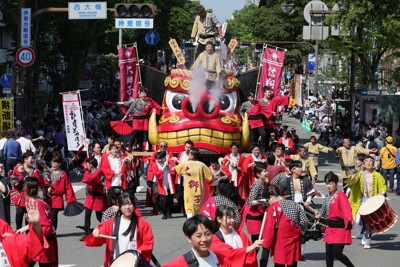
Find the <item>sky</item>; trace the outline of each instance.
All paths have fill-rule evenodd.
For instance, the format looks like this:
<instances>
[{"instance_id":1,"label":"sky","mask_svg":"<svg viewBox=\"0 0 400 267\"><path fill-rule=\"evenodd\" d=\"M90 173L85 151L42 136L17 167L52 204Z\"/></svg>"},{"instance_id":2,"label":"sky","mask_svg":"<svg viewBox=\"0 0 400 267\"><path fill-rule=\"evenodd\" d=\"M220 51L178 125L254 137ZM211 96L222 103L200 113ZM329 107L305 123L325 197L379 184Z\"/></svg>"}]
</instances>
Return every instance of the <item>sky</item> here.
<instances>
[{"instance_id":1,"label":"sky","mask_svg":"<svg viewBox=\"0 0 400 267\"><path fill-rule=\"evenodd\" d=\"M228 19L230 19L234 11L242 9L244 6L245 0L200 0L201 4L206 8L204 9L212 9L217 18L221 23L227 20Z\"/></svg>"}]
</instances>

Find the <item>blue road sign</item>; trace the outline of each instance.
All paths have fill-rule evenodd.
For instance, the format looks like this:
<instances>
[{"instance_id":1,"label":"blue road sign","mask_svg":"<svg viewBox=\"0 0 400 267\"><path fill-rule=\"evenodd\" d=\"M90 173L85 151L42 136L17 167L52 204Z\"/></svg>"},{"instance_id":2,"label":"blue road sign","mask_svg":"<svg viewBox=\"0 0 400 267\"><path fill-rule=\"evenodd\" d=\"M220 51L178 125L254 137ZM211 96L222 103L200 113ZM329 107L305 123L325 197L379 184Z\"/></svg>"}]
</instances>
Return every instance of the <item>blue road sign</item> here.
<instances>
[{"instance_id":1,"label":"blue road sign","mask_svg":"<svg viewBox=\"0 0 400 267\"><path fill-rule=\"evenodd\" d=\"M153 30L151 30L147 32L145 36L145 41L150 45L155 45L160 41L160 37L157 31Z\"/></svg>"},{"instance_id":2,"label":"blue road sign","mask_svg":"<svg viewBox=\"0 0 400 267\"><path fill-rule=\"evenodd\" d=\"M11 88L12 82L12 75L8 73L4 74L3 74L0 79L0 83L3 88Z\"/></svg>"}]
</instances>

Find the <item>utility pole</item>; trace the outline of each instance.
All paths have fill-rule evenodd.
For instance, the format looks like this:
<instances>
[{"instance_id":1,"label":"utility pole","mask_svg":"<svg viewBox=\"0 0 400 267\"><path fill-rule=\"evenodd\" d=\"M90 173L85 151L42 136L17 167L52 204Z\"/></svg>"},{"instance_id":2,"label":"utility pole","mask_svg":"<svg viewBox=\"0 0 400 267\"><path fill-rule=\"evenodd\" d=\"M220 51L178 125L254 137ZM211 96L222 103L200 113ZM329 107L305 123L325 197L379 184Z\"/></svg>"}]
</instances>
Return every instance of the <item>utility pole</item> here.
<instances>
[{"instance_id":1,"label":"utility pole","mask_svg":"<svg viewBox=\"0 0 400 267\"><path fill-rule=\"evenodd\" d=\"M15 117L23 121L24 125L26 125L26 119L24 115L24 87L25 83L24 78L25 70L21 65L17 64L13 69L13 81L15 80L15 84L14 81L12 91L14 93L14 97ZM21 10L25 5L25 0L19 0L18 5L18 15L19 13L17 24L17 48L21 48L20 44L21 40L20 41L21 29Z\"/></svg>"}]
</instances>

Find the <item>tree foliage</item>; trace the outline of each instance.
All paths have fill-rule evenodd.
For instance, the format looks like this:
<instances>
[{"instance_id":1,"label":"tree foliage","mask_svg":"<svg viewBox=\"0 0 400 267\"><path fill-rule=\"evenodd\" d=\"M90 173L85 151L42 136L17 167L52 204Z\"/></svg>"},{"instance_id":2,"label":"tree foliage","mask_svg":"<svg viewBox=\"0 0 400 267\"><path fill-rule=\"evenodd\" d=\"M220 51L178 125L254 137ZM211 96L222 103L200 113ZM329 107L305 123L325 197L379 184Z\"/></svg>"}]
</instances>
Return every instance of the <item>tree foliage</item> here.
<instances>
[{"instance_id":1,"label":"tree foliage","mask_svg":"<svg viewBox=\"0 0 400 267\"><path fill-rule=\"evenodd\" d=\"M277 43L276 45L287 49L285 64L286 66L293 67L301 63L306 53L312 51L311 46L299 44L302 42L302 26L306 23L303 16L303 7L307 1L303 0L299 0L291 2L294 8L292 13L284 13L281 8L282 1L274 0L268 1L260 1L260 6L252 5L247 5L241 10L235 12L232 19L228 21L227 39L236 38L240 41L254 42L283 41L290 41L294 43L290 44L281 44Z\"/></svg>"},{"instance_id":2,"label":"tree foliage","mask_svg":"<svg viewBox=\"0 0 400 267\"><path fill-rule=\"evenodd\" d=\"M361 83L365 84L369 88L377 86L375 77L381 60L385 53L393 49L400 47L400 7L397 0L384 0L380 1L366 0L343 0L339 2L341 9L339 13L333 16L333 23L339 23L343 26L345 31L352 33L350 36L336 37L327 41L326 45L348 53L355 53L359 60L361 69Z\"/></svg>"}]
</instances>

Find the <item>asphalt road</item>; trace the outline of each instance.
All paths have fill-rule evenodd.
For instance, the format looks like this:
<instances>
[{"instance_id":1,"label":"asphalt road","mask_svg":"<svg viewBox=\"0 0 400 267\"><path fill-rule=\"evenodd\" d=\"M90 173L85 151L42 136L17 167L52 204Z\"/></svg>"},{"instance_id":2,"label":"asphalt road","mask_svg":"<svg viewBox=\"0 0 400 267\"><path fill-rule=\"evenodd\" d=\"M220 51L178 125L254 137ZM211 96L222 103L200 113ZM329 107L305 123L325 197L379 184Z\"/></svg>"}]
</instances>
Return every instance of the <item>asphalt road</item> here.
<instances>
[{"instance_id":1,"label":"asphalt road","mask_svg":"<svg viewBox=\"0 0 400 267\"><path fill-rule=\"evenodd\" d=\"M59 258L60 266L78 266L82 267L91 266L95 267L102 266L104 255L105 247L92 248L86 247L79 239L83 233L81 230L76 228L77 225L83 225L84 217L84 213L75 217L66 217L60 213L59 218L59 225L57 233L59 248ZM174 219L162 220L160 215L151 215L151 209L143 206L145 195L145 186L136 196L141 202L140 209L145 219L151 224L155 240L154 252L153 253L160 263L163 264L174 258L187 252L190 248L182 232L182 226L185 220L180 214L173 214ZM399 223L385 233L373 237L371 248L370 250L364 250L360 244L360 240L354 240L353 244L345 247L344 253L349 257L355 266L377 266L381 267L390 266L398 266L400 259L400 242L398 238L398 233L400 229ZM306 261L298 263L298 266L325 266L325 243L322 241L309 241L306 245L305 255ZM339 164L332 152L327 154L321 154L319 162L320 179L323 179L324 175L331 170L337 172L339 171ZM78 201L83 203L85 198L85 192L84 187L80 180L83 178L71 175L71 179L77 195ZM305 143L311 134L303 131L299 123L290 117L283 120L291 127L295 127L301 140L301 143ZM389 193L388 198L388 202L398 215L400 212L400 197L393 193ZM315 186L324 195L327 191L324 184L320 183ZM96 226L97 222L93 213L92 216L92 227ZM316 199L313 201L317 204L322 203L322 199ZM336 262L336 266L344 266L340 262ZM273 266L271 258L268 266ZM14 222L11 226L15 227Z\"/></svg>"}]
</instances>

